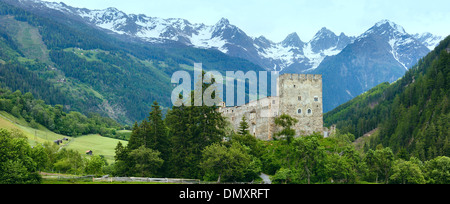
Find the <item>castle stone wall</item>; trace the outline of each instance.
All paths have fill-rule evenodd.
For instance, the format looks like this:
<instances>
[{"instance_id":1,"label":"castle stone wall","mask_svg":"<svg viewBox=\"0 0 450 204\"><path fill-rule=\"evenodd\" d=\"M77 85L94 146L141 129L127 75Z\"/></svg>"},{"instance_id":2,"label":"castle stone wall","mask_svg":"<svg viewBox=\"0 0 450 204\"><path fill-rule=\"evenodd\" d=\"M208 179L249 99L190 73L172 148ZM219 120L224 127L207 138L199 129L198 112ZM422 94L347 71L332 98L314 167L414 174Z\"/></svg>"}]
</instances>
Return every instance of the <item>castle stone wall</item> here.
<instances>
[{"instance_id":1,"label":"castle stone wall","mask_svg":"<svg viewBox=\"0 0 450 204\"><path fill-rule=\"evenodd\" d=\"M259 139L266 140L271 140L275 130L274 119L279 113L279 102L278 97L269 97L251 102L242 106L230 107L222 107L218 109L229 121L236 132L238 130L243 117L245 115L247 122L249 126L249 132L253 135Z\"/></svg>"},{"instance_id":2,"label":"castle stone wall","mask_svg":"<svg viewBox=\"0 0 450 204\"><path fill-rule=\"evenodd\" d=\"M286 113L300 121L296 125L297 134L302 135L308 135L317 132L323 132L323 108L322 85L322 75L291 74L285 74L278 77L278 95L280 99L280 113Z\"/></svg>"},{"instance_id":3,"label":"castle stone wall","mask_svg":"<svg viewBox=\"0 0 450 204\"><path fill-rule=\"evenodd\" d=\"M244 115L247 119L250 133L259 139L264 140L269 140L273 139L273 134L280 129L274 125L274 118L285 113L295 118L299 121L295 126L297 136L311 134L314 132L323 132L323 120L322 75L287 74L279 75L277 82L277 96L268 97L255 101L249 103L242 106L228 107L223 106L218 109L229 121L236 132Z\"/></svg>"}]
</instances>

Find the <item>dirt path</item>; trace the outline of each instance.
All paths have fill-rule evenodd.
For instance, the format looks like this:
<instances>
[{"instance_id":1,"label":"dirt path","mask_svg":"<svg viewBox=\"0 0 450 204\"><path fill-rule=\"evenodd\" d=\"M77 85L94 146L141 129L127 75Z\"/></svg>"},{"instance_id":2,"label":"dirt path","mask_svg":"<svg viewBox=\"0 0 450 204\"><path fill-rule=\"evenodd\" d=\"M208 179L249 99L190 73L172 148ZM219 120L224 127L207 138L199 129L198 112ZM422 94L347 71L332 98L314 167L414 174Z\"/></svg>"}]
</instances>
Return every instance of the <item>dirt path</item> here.
<instances>
[{"instance_id":1,"label":"dirt path","mask_svg":"<svg viewBox=\"0 0 450 204\"><path fill-rule=\"evenodd\" d=\"M263 184L271 184L271 181L269 176L263 173L262 172L260 176L263 180Z\"/></svg>"}]
</instances>

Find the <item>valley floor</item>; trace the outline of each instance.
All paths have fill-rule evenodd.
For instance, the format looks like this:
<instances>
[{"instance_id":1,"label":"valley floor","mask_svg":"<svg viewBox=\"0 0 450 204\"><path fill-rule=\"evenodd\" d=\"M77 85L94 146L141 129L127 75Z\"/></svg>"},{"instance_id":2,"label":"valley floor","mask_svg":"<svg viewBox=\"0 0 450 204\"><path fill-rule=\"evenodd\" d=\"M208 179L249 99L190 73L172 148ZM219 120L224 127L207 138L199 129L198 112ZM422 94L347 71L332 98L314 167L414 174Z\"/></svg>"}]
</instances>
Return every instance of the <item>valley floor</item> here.
<instances>
[{"instance_id":1,"label":"valley floor","mask_svg":"<svg viewBox=\"0 0 450 204\"><path fill-rule=\"evenodd\" d=\"M69 139L60 144L60 148L67 148L75 150L81 154L85 154L87 150L92 150L94 155L103 155L108 163L114 163L114 157L115 153L114 149L119 141L125 145L129 142L116 139L105 137L97 134L78 136L80 137L71 137L55 133L51 131L40 125L38 128L33 128L23 119L19 119L4 111L0 111L0 128L4 128L13 131L18 131L24 134L28 139L30 145L33 146L47 142L51 142L52 143L56 140L65 138Z\"/></svg>"}]
</instances>

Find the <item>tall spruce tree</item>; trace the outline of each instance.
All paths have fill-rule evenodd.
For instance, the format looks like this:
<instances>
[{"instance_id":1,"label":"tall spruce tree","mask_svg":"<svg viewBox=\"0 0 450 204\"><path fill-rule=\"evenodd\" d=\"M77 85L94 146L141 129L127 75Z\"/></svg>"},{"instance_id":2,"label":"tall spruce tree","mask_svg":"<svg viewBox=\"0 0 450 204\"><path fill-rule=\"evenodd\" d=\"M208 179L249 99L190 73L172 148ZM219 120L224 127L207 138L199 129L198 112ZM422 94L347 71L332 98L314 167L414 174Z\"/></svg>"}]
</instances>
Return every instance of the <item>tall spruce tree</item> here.
<instances>
[{"instance_id":1,"label":"tall spruce tree","mask_svg":"<svg viewBox=\"0 0 450 204\"><path fill-rule=\"evenodd\" d=\"M162 160L167 161L169 158L169 152L168 129L164 122L163 117L162 110L158 102L154 101L151 112L150 113L148 119L150 127L148 134L148 138L147 147L148 148L159 151L161 154L160 156ZM167 168L167 162L164 162L156 175L160 176L166 176Z\"/></svg>"},{"instance_id":2,"label":"tall spruce tree","mask_svg":"<svg viewBox=\"0 0 450 204\"><path fill-rule=\"evenodd\" d=\"M187 178L199 178L201 174L198 167L201 159L203 149L213 143L220 142L225 135L223 128L225 121L222 115L217 110L217 106L206 106L203 102L201 106L194 106L194 91L191 94L191 106L187 106L173 107L168 113L165 121L170 131L169 136L170 134L171 153L168 165L172 176ZM212 83L202 83L202 93L215 82L212 79ZM215 98L215 92L213 92L211 98Z\"/></svg>"},{"instance_id":3,"label":"tall spruce tree","mask_svg":"<svg viewBox=\"0 0 450 204\"><path fill-rule=\"evenodd\" d=\"M147 136L148 142L147 147L151 149L157 150L161 152L167 147L167 128L165 125L162 114L162 110L158 103L155 101L152 106L152 110L149 115L148 119L150 127L148 133L148 138Z\"/></svg>"},{"instance_id":4,"label":"tall spruce tree","mask_svg":"<svg viewBox=\"0 0 450 204\"><path fill-rule=\"evenodd\" d=\"M133 127L129 142L126 148L122 147L122 143L117 145L116 150L120 152L120 156L116 151L116 161L123 161L129 170L128 173L133 173L132 168L138 161L135 161L132 159L137 157L129 157L129 153L140 148L144 148L160 152L161 159L165 161L169 159L169 146L168 141L167 128L162 117L162 110L158 103L155 101L152 106L151 111L149 114L148 120L143 120L139 125L136 121ZM166 176L166 166L168 165L163 165L155 175L162 176Z\"/></svg>"},{"instance_id":5,"label":"tall spruce tree","mask_svg":"<svg viewBox=\"0 0 450 204\"><path fill-rule=\"evenodd\" d=\"M183 105L179 107L173 107L168 113L165 119L165 121L169 129L170 152L168 164L169 168L169 175L172 177L178 177L176 176L184 177L188 174L189 170L187 168L189 165L190 159L189 155L191 154L190 151L192 140L189 125L189 108Z\"/></svg>"},{"instance_id":6,"label":"tall spruce tree","mask_svg":"<svg viewBox=\"0 0 450 204\"><path fill-rule=\"evenodd\" d=\"M138 123L136 121L133 126L132 131L127 147L129 150L133 150L138 148L142 145L143 141L140 127Z\"/></svg>"}]
</instances>

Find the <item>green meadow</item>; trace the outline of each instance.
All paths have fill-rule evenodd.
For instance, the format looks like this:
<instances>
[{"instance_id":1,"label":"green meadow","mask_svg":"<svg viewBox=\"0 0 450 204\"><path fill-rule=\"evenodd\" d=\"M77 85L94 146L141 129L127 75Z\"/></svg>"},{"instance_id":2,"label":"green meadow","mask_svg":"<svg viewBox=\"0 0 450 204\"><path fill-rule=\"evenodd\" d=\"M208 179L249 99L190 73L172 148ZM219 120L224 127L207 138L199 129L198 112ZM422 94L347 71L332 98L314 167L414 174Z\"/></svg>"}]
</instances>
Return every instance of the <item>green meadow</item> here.
<instances>
[{"instance_id":1,"label":"green meadow","mask_svg":"<svg viewBox=\"0 0 450 204\"><path fill-rule=\"evenodd\" d=\"M114 163L115 148L119 141L124 145L127 145L129 142L121 140L106 137L96 134L79 136L77 137L71 137L55 133L51 131L40 125L38 125L38 128L34 128L30 127L30 124L23 119L16 118L10 114L0 110L0 128L4 128L9 130L22 132L28 139L30 145L33 146L47 142L52 142L59 139L67 138L69 140L64 142L59 146L62 148L66 148L75 150L81 154L85 154L87 150L92 150L94 155L103 155L106 159L108 163Z\"/></svg>"}]
</instances>

